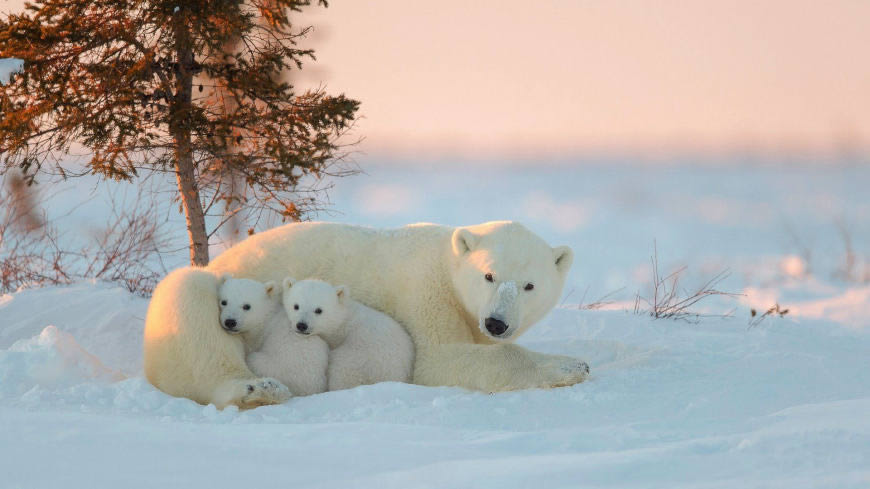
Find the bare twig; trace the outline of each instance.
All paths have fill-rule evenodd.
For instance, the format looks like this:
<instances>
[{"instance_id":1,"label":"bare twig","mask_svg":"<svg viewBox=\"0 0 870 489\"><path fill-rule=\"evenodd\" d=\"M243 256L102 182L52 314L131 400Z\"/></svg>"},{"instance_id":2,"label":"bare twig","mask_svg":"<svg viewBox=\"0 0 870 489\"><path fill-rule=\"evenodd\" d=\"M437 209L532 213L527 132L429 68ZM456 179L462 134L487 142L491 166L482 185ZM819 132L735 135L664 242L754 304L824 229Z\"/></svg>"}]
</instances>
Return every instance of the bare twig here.
<instances>
[{"instance_id":1,"label":"bare twig","mask_svg":"<svg viewBox=\"0 0 870 489\"><path fill-rule=\"evenodd\" d=\"M578 309L585 310L596 310L608 305L614 303L615 301L609 299L625 289L625 287L620 288L612 291L600 297L596 300L589 303L585 303L586 293L588 290L588 286L583 296L579 305L578 304Z\"/></svg>"},{"instance_id":2,"label":"bare twig","mask_svg":"<svg viewBox=\"0 0 870 489\"><path fill-rule=\"evenodd\" d=\"M653 290L652 297L648 299L636 294L634 309L635 314L647 313L655 319L670 319L691 322L698 322L701 317L727 317L731 314L709 315L696 312L691 309L704 299L713 296L720 296L735 297L741 294L726 292L717 289L718 285L730 275L729 270L724 270L714 276L699 287L690 291L679 288L680 277L688 268L684 266L665 276L660 274L657 251L657 246L654 242L654 253L651 260ZM647 305L649 309L641 307L641 300Z\"/></svg>"},{"instance_id":3,"label":"bare twig","mask_svg":"<svg viewBox=\"0 0 870 489\"><path fill-rule=\"evenodd\" d=\"M0 189L0 207L6 211L0 218L0 293L7 293L28 286L67 284L84 279L93 279L123 284L130 292L145 296L149 295L165 271L161 261L162 274L152 268L153 258L160 260L161 250L169 243L156 217L156 206L144 204L138 201L132 206L133 211L121 211L113 198L111 205L112 213L103 230L94 236L90 243L78 249L71 249L61 245L62 236L54 225L37 206L29 188L23 192L13 184ZM31 224L35 222L42 223L37 227Z\"/></svg>"},{"instance_id":4,"label":"bare twig","mask_svg":"<svg viewBox=\"0 0 870 489\"><path fill-rule=\"evenodd\" d=\"M866 283L870 282L870 265L865 257L859 257L853 246L852 234L849 228L843 219L836 219L835 224L844 247L842 262L841 266L834 273L834 277L848 283Z\"/></svg>"},{"instance_id":5,"label":"bare twig","mask_svg":"<svg viewBox=\"0 0 870 489\"><path fill-rule=\"evenodd\" d=\"M763 314L759 315L756 309L751 309L750 314L749 329L759 325L762 322L769 316L777 315L780 317L782 317L788 313L790 309L782 309L778 303L766 310Z\"/></svg>"}]
</instances>

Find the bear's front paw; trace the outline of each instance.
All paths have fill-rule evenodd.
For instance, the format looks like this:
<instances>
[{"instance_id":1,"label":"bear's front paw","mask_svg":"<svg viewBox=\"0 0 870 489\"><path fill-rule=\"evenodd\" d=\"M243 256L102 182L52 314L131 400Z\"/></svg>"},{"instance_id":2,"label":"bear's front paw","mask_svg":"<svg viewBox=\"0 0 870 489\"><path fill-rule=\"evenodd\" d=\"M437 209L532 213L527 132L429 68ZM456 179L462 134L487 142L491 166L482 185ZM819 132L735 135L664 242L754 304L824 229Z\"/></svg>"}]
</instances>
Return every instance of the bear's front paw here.
<instances>
[{"instance_id":1,"label":"bear's front paw","mask_svg":"<svg viewBox=\"0 0 870 489\"><path fill-rule=\"evenodd\" d=\"M548 366L550 371L549 382L549 387L560 387L573 385L584 381L588 378L590 371L588 364L582 360L571 357L560 357L554 357Z\"/></svg>"},{"instance_id":2,"label":"bear's front paw","mask_svg":"<svg viewBox=\"0 0 870 489\"><path fill-rule=\"evenodd\" d=\"M292 394L288 388L280 382L272 378L261 378L247 384L247 394L243 397L242 402L245 407L255 407L264 405L279 404L284 402L291 398Z\"/></svg>"}]
</instances>

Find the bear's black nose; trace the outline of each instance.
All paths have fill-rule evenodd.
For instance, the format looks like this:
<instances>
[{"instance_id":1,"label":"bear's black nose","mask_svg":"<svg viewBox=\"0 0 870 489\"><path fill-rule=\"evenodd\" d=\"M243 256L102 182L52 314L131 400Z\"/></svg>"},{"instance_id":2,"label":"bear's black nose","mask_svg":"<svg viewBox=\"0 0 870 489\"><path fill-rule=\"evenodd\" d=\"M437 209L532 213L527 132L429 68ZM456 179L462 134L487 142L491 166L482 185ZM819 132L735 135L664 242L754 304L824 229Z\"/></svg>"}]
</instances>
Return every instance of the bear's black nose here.
<instances>
[{"instance_id":1,"label":"bear's black nose","mask_svg":"<svg viewBox=\"0 0 870 489\"><path fill-rule=\"evenodd\" d=\"M302 322L298 322L296 325L296 327L298 331L303 333L307 331L308 330L308 326L306 323Z\"/></svg>"},{"instance_id":2,"label":"bear's black nose","mask_svg":"<svg viewBox=\"0 0 870 489\"><path fill-rule=\"evenodd\" d=\"M492 317L490 317L485 319L485 327L492 335L497 336L501 336L509 327L502 321Z\"/></svg>"},{"instance_id":3,"label":"bear's black nose","mask_svg":"<svg viewBox=\"0 0 870 489\"><path fill-rule=\"evenodd\" d=\"M224 326L228 329L234 329L237 325L237 321L234 319L226 319L224 322Z\"/></svg>"}]
</instances>

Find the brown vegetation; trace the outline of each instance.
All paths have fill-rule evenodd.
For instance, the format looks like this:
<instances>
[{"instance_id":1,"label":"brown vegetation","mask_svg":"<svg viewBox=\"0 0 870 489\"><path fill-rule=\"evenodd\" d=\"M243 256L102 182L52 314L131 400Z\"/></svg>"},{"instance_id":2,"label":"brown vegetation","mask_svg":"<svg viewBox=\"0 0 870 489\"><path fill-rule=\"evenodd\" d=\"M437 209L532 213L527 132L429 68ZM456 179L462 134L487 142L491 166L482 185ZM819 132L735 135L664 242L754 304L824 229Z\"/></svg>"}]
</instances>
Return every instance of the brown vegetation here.
<instances>
[{"instance_id":1,"label":"brown vegetation","mask_svg":"<svg viewBox=\"0 0 870 489\"><path fill-rule=\"evenodd\" d=\"M651 258L652 272L652 296L648 298L636 294L633 312L637 314L648 314L656 319L668 319L681 320L689 322L698 322L701 317L729 317L732 313L711 315L699 313L691 309L701 301L712 296L722 296L735 297L741 294L726 292L717 289L718 285L729 276L729 272L725 270L717 274L695 289L687 290L679 288L679 280L688 267L682 267L667 275L660 275L657 248L654 244L654 253Z\"/></svg>"},{"instance_id":2,"label":"brown vegetation","mask_svg":"<svg viewBox=\"0 0 870 489\"><path fill-rule=\"evenodd\" d=\"M33 188L21 184L20 178L11 173L5 186L0 186L0 209L4 210L0 218L0 293L8 293L27 286L67 284L86 279L91 279L122 284L128 291L145 296L149 295L166 270L156 270L154 263L159 260L160 250L169 243L160 226L153 206L137 201L130 212L119 211L113 201L112 214L101 231L95 235L83 246L73 249L61 245L61 235L55 226L35 204L36 198Z\"/></svg>"}]
</instances>

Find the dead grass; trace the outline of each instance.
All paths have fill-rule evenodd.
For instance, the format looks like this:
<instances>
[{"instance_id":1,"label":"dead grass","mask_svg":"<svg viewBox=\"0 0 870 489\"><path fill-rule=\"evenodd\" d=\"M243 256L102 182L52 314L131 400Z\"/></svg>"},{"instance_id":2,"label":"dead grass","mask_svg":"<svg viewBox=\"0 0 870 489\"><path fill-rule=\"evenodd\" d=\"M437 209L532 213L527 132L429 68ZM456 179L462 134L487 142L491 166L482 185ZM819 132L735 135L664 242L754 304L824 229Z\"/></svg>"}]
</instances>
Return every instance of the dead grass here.
<instances>
[{"instance_id":1,"label":"dead grass","mask_svg":"<svg viewBox=\"0 0 870 489\"><path fill-rule=\"evenodd\" d=\"M4 210L0 218L0 293L9 293L24 287L65 284L85 279L91 279L122 284L128 291L147 297L166 271L153 265L169 242L162 230L155 211L156 206L138 201L131 207L134 211L119 211L113 199L111 206L112 214L102 229L83 246L72 248L63 245L63 236L38 206L36 192L13 174L8 174L5 185L0 187L0 209Z\"/></svg>"},{"instance_id":2,"label":"dead grass","mask_svg":"<svg viewBox=\"0 0 870 489\"><path fill-rule=\"evenodd\" d=\"M669 319L697 323L702 317L714 317L725 318L733 315L733 310L724 314L704 314L692 309L705 299L715 296L737 297L741 294L722 291L717 288L730 274L727 269L720 272L705 282L699 287L691 289L683 289L680 285L680 280L687 267L683 266L666 275L662 275L660 271L657 250L657 245L654 244L654 253L651 257L652 279L652 294L649 298L636 294L633 312L637 314L647 314L656 319Z\"/></svg>"},{"instance_id":3,"label":"dead grass","mask_svg":"<svg viewBox=\"0 0 870 489\"><path fill-rule=\"evenodd\" d=\"M759 325L762 322L768 317L777 315L781 318L789 313L789 309L782 309L778 303L775 304L759 316L757 309L752 308L750 311L749 329Z\"/></svg>"},{"instance_id":4,"label":"dead grass","mask_svg":"<svg viewBox=\"0 0 870 489\"><path fill-rule=\"evenodd\" d=\"M625 289L625 287L612 291L598 298L597 300L587 303L586 299L589 289L588 285L578 306L578 309L585 310L597 310L608 305L616 303L615 301L610 299L617 294Z\"/></svg>"},{"instance_id":5,"label":"dead grass","mask_svg":"<svg viewBox=\"0 0 870 489\"><path fill-rule=\"evenodd\" d=\"M847 283L854 283L863 284L870 283L870 262L859 257L854 248L850 229L842 219L835 220L835 222L843 247L843 253L840 266L834 273L834 277Z\"/></svg>"},{"instance_id":6,"label":"dead grass","mask_svg":"<svg viewBox=\"0 0 870 489\"><path fill-rule=\"evenodd\" d=\"M833 279L850 284L870 284L870 257L861 253L855 249L851 228L844 218L833 219L833 225L836 229L842 247L842 251L835 265L823 260L822 263L828 268L831 264L835 266L832 272L828 272ZM807 240L803 239L797 231L789 222L785 221L784 228L789 238L789 246L794 249L802 260L806 268L803 274L803 278L813 276L817 269L817 264L813 261L816 256L827 257L828 253L814 254L812 249Z\"/></svg>"}]
</instances>

